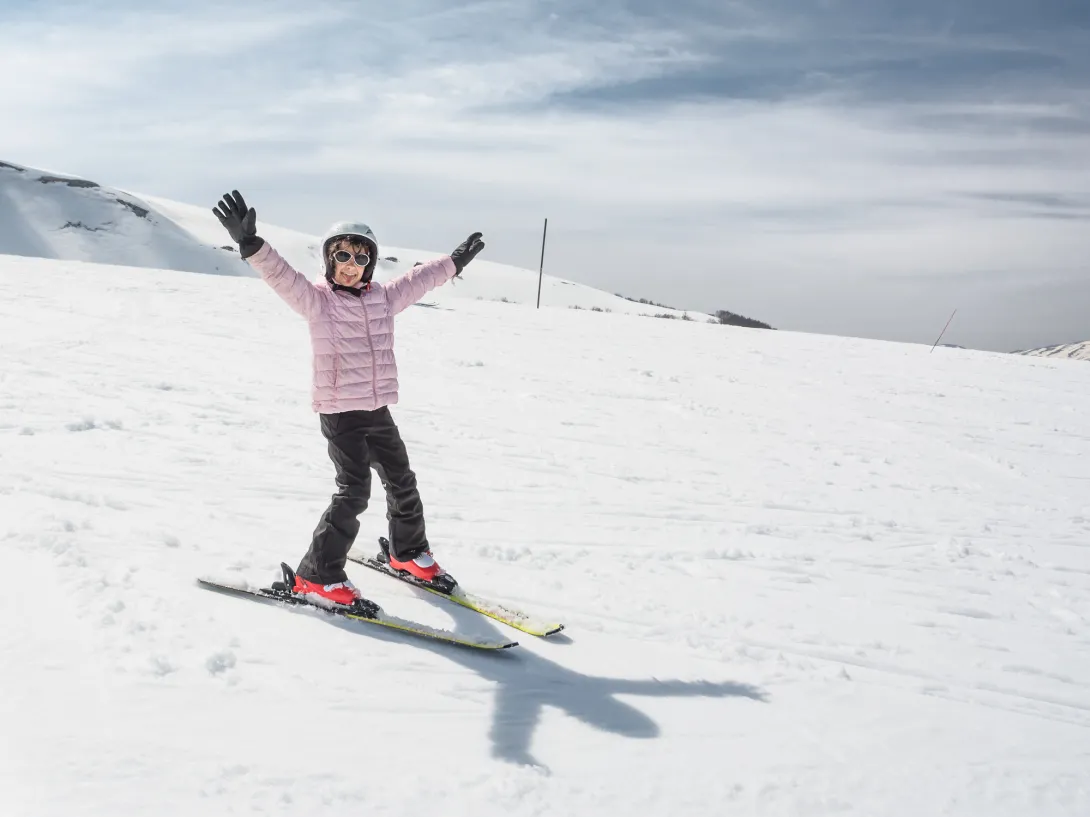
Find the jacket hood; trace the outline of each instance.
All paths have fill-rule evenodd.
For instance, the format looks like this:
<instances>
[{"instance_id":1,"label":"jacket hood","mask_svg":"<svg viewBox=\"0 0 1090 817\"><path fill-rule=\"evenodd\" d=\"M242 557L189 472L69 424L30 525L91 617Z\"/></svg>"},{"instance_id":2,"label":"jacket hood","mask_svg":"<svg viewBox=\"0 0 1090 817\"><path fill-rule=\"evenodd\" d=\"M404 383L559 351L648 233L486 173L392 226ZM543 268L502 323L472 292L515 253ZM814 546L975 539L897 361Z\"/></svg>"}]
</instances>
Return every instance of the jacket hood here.
<instances>
[{"instance_id":1,"label":"jacket hood","mask_svg":"<svg viewBox=\"0 0 1090 817\"><path fill-rule=\"evenodd\" d=\"M334 241L343 237L349 237L361 240L371 248L371 259L360 283L365 284L370 282L378 260L379 248L373 232L367 224L360 222L346 222L334 223L323 235L321 247L321 256L324 268L324 274L327 281L332 282L333 276L333 269L328 257L328 247Z\"/></svg>"}]
</instances>

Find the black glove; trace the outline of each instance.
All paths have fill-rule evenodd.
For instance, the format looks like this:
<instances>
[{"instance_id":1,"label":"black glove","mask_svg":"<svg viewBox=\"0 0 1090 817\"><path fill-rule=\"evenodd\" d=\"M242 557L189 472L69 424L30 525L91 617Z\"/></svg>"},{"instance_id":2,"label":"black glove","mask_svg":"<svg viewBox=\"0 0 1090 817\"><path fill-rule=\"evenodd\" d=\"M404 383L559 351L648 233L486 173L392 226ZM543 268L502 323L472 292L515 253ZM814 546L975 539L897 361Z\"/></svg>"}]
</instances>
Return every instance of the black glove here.
<instances>
[{"instance_id":1,"label":"black glove","mask_svg":"<svg viewBox=\"0 0 1090 817\"><path fill-rule=\"evenodd\" d=\"M264 240L256 235L256 214L254 208L248 208L241 194L236 190L231 194L225 194L213 212L238 245L241 258L245 259L257 252L264 244Z\"/></svg>"},{"instance_id":2,"label":"black glove","mask_svg":"<svg viewBox=\"0 0 1090 817\"><path fill-rule=\"evenodd\" d=\"M486 246L481 240L482 232L476 232L471 235L451 253L451 257L456 267L456 275L459 275L465 266L476 257L476 255Z\"/></svg>"}]
</instances>

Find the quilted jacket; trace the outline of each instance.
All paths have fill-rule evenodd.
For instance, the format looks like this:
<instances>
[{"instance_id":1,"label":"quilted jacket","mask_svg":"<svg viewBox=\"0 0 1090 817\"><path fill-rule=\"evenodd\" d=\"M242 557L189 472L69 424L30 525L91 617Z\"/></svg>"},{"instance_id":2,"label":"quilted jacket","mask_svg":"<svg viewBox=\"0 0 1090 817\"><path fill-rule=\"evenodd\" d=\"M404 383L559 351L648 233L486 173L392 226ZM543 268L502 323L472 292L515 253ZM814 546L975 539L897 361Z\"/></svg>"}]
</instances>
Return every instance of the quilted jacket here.
<instances>
[{"instance_id":1,"label":"quilted jacket","mask_svg":"<svg viewBox=\"0 0 1090 817\"><path fill-rule=\"evenodd\" d=\"M421 299L426 293L454 277L457 269L448 255L417 266L397 279L384 283L371 282L356 293L333 287L325 281L314 283L290 266L267 242L247 261L289 306L308 321L313 354L312 408L316 412L325 414L356 410L372 410L398 403L397 368L394 353L394 316Z\"/></svg>"}]
</instances>

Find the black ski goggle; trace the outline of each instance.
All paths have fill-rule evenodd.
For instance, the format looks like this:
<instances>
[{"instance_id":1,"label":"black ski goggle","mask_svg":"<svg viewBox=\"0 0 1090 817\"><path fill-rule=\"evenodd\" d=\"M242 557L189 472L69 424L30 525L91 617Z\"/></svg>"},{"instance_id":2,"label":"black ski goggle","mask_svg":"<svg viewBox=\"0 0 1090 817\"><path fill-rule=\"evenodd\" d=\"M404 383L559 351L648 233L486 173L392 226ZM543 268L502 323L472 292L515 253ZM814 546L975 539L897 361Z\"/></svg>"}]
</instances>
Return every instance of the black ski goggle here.
<instances>
[{"instance_id":1,"label":"black ski goggle","mask_svg":"<svg viewBox=\"0 0 1090 817\"><path fill-rule=\"evenodd\" d=\"M338 250L332 254L332 258L339 263L345 263L354 258L356 264L362 268L366 268L371 259L369 253L363 252L354 254L344 250Z\"/></svg>"}]
</instances>

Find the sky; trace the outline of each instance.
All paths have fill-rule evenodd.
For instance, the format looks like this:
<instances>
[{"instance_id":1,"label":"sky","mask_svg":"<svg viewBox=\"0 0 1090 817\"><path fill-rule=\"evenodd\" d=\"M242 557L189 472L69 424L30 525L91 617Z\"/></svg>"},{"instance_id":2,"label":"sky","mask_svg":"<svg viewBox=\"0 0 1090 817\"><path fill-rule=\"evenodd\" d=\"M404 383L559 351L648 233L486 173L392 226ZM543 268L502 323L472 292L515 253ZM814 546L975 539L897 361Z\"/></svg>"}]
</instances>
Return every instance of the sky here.
<instances>
[{"instance_id":1,"label":"sky","mask_svg":"<svg viewBox=\"0 0 1090 817\"><path fill-rule=\"evenodd\" d=\"M473 231L483 231L490 260L538 268L544 218L549 218L545 271L603 289L695 311L726 309L787 329L931 344L956 308L943 342L1002 351L1090 339L1090 5L1083 0L855 0L495 1L309 2L31 2L0 0L0 160L87 177L106 185L212 207L227 189L242 190L262 220L318 234L338 220L365 220L384 243L449 251Z\"/></svg>"}]
</instances>

